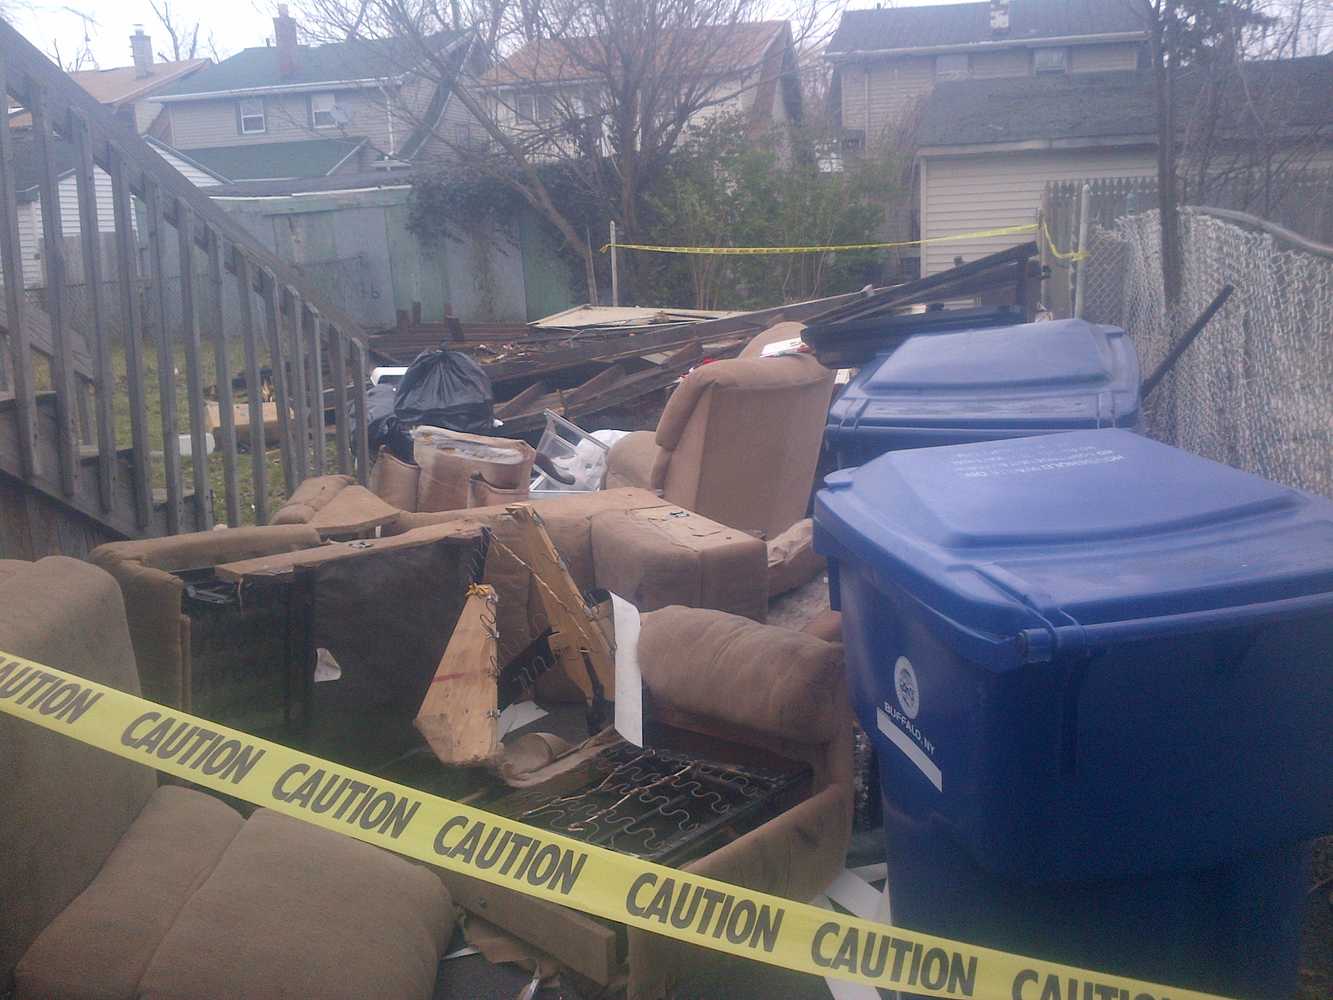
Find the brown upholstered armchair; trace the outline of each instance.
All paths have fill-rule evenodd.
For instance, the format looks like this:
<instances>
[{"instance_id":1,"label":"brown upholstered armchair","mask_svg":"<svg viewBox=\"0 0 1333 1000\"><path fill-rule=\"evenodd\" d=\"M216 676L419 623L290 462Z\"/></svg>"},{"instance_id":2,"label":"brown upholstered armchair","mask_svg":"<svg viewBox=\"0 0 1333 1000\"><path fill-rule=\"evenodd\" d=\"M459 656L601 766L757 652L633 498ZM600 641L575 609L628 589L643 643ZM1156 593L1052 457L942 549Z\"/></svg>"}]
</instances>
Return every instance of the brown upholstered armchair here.
<instances>
[{"instance_id":1,"label":"brown upholstered armchair","mask_svg":"<svg viewBox=\"0 0 1333 1000\"><path fill-rule=\"evenodd\" d=\"M114 1000L153 996L190 1000L224 996L356 998L378 996L429 998L455 921L452 901L436 874L382 850L261 808L247 819L219 798L178 785L159 785L152 770L12 716L0 714L0 758L6 768L0 791L0 996ZM139 680L120 590L108 573L81 561L53 556L35 563L0 560L0 649L138 695Z\"/></svg>"},{"instance_id":2,"label":"brown upholstered armchair","mask_svg":"<svg viewBox=\"0 0 1333 1000\"><path fill-rule=\"evenodd\" d=\"M800 323L780 323L754 338L738 358L705 365L686 376L668 402L655 432L634 432L613 445L608 462L607 487L636 486L659 490L666 500L734 528L774 538L806 515L835 376L809 355L764 358L759 355L766 344L798 336L803 328Z\"/></svg>"}]
</instances>

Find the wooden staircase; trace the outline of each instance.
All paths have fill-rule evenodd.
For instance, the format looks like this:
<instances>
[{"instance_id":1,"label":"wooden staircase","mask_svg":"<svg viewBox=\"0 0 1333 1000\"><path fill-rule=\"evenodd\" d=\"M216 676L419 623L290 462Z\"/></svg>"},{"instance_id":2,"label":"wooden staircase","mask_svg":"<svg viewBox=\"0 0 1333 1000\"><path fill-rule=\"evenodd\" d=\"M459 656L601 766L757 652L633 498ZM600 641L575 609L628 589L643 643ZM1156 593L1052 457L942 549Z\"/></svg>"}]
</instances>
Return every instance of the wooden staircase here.
<instances>
[{"instance_id":1,"label":"wooden staircase","mask_svg":"<svg viewBox=\"0 0 1333 1000\"><path fill-rule=\"evenodd\" d=\"M365 348L357 322L319 298L300 270L278 259L9 26L0 20L0 82L8 101L30 112L30 128L0 124L0 467L0 557L32 558L58 552L80 556L100 540L170 534L211 528L214 520L208 461L193 462L189 484L183 480L182 437L195 457L205 455L204 359L212 358L222 425L214 430L222 483L219 499L226 524L267 523L265 450L239 455L232 415L232 347L243 344L246 385L259 386L261 369L271 369L278 411L282 485L288 494L303 478L333 470L367 478ZM41 245L24 247L21 228L19 193L36 185ZM42 308L24 283L24 255L42 259ZM254 510L242 510L238 468L248 461L255 498ZM325 380L331 382L336 413L330 452L323 403ZM248 393L250 427L264 426L259 393ZM130 431L117 431L113 412L127 402ZM73 173L75 197L61 206L61 182ZM150 431L162 443L160 453L150 452L149 413L161 414ZM70 217L78 220L78 233L66 238L62 228ZM157 379L148 380L148 353L155 354ZM75 295L84 297L79 321L73 318ZM122 377L128 399L112 401ZM56 162L74 163L73 170L58 175ZM125 354L113 367L113 340ZM45 363L41 386L35 361ZM111 212L98 211L109 195ZM37 176L20 175L29 163Z\"/></svg>"}]
</instances>

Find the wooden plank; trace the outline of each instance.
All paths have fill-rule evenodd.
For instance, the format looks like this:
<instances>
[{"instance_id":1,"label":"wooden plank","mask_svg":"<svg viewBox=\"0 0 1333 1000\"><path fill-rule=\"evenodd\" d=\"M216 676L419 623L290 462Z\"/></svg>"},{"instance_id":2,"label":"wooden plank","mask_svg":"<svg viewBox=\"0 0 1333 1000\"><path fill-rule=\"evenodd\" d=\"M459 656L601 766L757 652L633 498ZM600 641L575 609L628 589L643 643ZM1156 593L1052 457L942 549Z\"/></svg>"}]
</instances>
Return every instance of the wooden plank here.
<instances>
[{"instance_id":1,"label":"wooden plank","mask_svg":"<svg viewBox=\"0 0 1333 1000\"><path fill-rule=\"evenodd\" d=\"M442 763L457 765L478 765L492 759L498 746L498 660L496 621L496 593L491 586L472 584L469 589L465 604L413 723Z\"/></svg>"},{"instance_id":2,"label":"wooden plank","mask_svg":"<svg viewBox=\"0 0 1333 1000\"><path fill-rule=\"evenodd\" d=\"M562 393L566 406L571 406L579 402L594 398L600 393L621 381L628 376L627 370L619 364L615 364L575 387Z\"/></svg>"},{"instance_id":3,"label":"wooden plank","mask_svg":"<svg viewBox=\"0 0 1333 1000\"><path fill-rule=\"evenodd\" d=\"M292 424L292 434L298 484L310 476L309 447L309 413L310 403L307 390L305 338L303 328L303 301L299 291L286 285L282 290L287 322L283 329L286 334L290 360L291 388L295 414ZM287 418L284 411L279 418Z\"/></svg>"},{"instance_id":4,"label":"wooden plank","mask_svg":"<svg viewBox=\"0 0 1333 1000\"><path fill-rule=\"evenodd\" d=\"M521 391L509 400L495 404L493 411L495 418L503 420L511 414L529 412L533 402L541 398L550 391L547 383L543 380L538 380Z\"/></svg>"},{"instance_id":5,"label":"wooden plank","mask_svg":"<svg viewBox=\"0 0 1333 1000\"><path fill-rule=\"evenodd\" d=\"M158 365L158 381L164 462L167 530L169 534L178 534L181 528L183 490L177 419L173 353L166 312L164 253L164 211L162 194L156 182L150 181L146 188L146 207L151 278L149 285L152 323L155 340Z\"/></svg>"},{"instance_id":6,"label":"wooden plank","mask_svg":"<svg viewBox=\"0 0 1333 1000\"><path fill-rule=\"evenodd\" d=\"M54 349L51 360L51 375L56 398L58 465L61 488L66 497L75 494L78 465L78 442L75 426L75 390L71 342L64 314L66 286L63 232L56 174L50 151L52 135L44 90L34 83L30 89L28 106L32 119L32 131L43 228L43 253L46 277L46 298Z\"/></svg>"},{"instance_id":7,"label":"wooden plank","mask_svg":"<svg viewBox=\"0 0 1333 1000\"><path fill-rule=\"evenodd\" d=\"M102 300L105 294L102 283L100 228L89 124L81 114L71 113L69 125L76 156L76 191L79 214L84 287L89 299L92 343L95 365L94 389L95 393L98 484L99 501L104 511L110 511L113 502L116 464L116 445L112 403L115 380L111 360L110 337Z\"/></svg>"},{"instance_id":8,"label":"wooden plank","mask_svg":"<svg viewBox=\"0 0 1333 1000\"><path fill-rule=\"evenodd\" d=\"M359 341L351 341L353 389L356 403L356 415L355 420L356 474L358 479L363 485L368 482L370 466L368 435L368 406L366 392L367 375L365 349Z\"/></svg>"},{"instance_id":9,"label":"wooden plank","mask_svg":"<svg viewBox=\"0 0 1333 1000\"><path fill-rule=\"evenodd\" d=\"M224 293L221 236L210 226L207 232L208 243L209 325L214 347L216 386L220 417L217 434L223 465L225 515L228 526L235 527L240 525L239 487L236 464L237 454L234 405L231 378L231 363L226 334L224 316Z\"/></svg>"},{"instance_id":10,"label":"wooden plank","mask_svg":"<svg viewBox=\"0 0 1333 1000\"><path fill-rule=\"evenodd\" d=\"M287 360L282 332L279 289L273 272L265 269L261 273L266 328L275 396L279 412L279 442L285 487L288 497L294 492L296 485L291 426L291 405L287 377ZM252 422L252 427L261 426Z\"/></svg>"},{"instance_id":11,"label":"wooden plank","mask_svg":"<svg viewBox=\"0 0 1333 1000\"><path fill-rule=\"evenodd\" d=\"M308 381L310 404L310 434L312 439L313 453L312 471L315 476L323 476L326 470L324 396L323 374L324 356L322 346L323 322L316 311L306 303L303 313L303 321L308 331Z\"/></svg>"},{"instance_id":12,"label":"wooden plank","mask_svg":"<svg viewBox=\"0 0 1333 1000\"><path fill-rule=\"evenodd\" d=\"M547 533L541 518L530 504L512 504L505 509L518 527L519 549L514 554L532 570L547 618L554 632L549 641L568 677L583 693L591 705L598 697L614 701L614 654L604 634L595 622L566 566ZM589 677L589 665L594 676Z\"/></svg>"},{"instance_id":13,"label":"wooden plank","mask_svg":"<svg viewBox=\"0 0 1333 1000\"><path fill-rule=\"evenodd\" d=\"M330 369L333 382L333 389L335 412L335 445L338 457L336 470L341 474L350 474L352 467L352 458L350 450L347 387L347 371L344 338L342 332L332 324L328 324Z\"/></svg>"},{"instance_id":14,"label":"wooden plank","mask_svg":"<svg viewBox=\"0 0 1333 1000\"><path fill-rule=\"evenodd\" d=\"M132 466L135 521L141 530L149 525L152 511L150 458L142 358L141 354L143 326L137 287L137 253L132 223L133 209L122 156L113 151L110 159L118 284L123 328L122 332L126 369L127 391L131 423Z\"/></svg>"},{"instance_id":15,"label":"wooden plank","mask_svg":"<svg viewBox=\"0 0 1333 1000\"><path fill-rule=\"evenodd\" d=\"M176 205L176 226L178 241L182 327L185 348L192 475L197 525L206 530L213 525L205 431L201 344L194 288L194 217L188 206L178 201Z\"/></svg>"},{"instance_id":16,"label":"wooden plank","mask_svg":"<svg viewBox=\"0 0 1333 1000\"><path fill-rule=\"evenodd\" d=\"M255 524L267 524L267 490L266 447L262 430L256 438L255 429L264 427L258 341L253 314L253 302L252 273L245 252L233 244L241 331L245 355L247 394L251 435L250 447L255 517Z\"/></svg>"},{"instance_id":17,"label":"wooden plank","mask_svg":"<svg viewBox=\"0 0 1333 1000\"><path fill-rule=\"evenodd\" d=\"M8 95L10 68L7 55L0 46L0 92L5 98L6 121L0 127L0 258L5 286L6 327L12 362L10 382L16 408L19 443L20 470L24 479L31 478L37 472L35 395L25 316L24 278L21 240L19 236L15 165L12 133L8 123L9 100Z\"/></svg>"},{"instance_id":18,"label":"wooden plank","mask_svg":"<svg viewBox=\"0 0 1333 1000\"><path fill-rule=\"evenodd\" d=\"M460 520L426 527L395 535L349 542L330 542L313 548L237 561L216 566L214 572L220 580L239 583L286 583L293 579L297 569L336 559L353 558L368 553L429 544L444 538L480 539L482 528L475 522Z\"/></svg>"},{"instance_id":19,"label":"wooden plank","mask_svg":"<svg viewBox=\"0 0 1333 1000\"><path fill-rule=\"evenodd\" d=\"M439 871L456 905L517 936L576 972L601 985L608 985L622 972L616 931L614 927L575 910L451 871Z\"/></svg>"}]
</instances>

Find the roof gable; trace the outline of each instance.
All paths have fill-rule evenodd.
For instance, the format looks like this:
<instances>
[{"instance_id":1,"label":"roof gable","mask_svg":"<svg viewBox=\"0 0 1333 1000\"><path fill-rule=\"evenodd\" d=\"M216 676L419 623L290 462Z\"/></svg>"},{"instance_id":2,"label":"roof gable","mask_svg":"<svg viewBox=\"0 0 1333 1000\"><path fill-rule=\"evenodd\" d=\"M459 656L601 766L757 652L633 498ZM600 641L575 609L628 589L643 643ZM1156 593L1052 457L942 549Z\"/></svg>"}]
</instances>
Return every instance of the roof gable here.
<instances>
[{"instance_id":1,"label":"roof gable","mask_svg":"<svg viewBox=\"0 0 1333 1000\"><path fill-rule=\"evenodd\" d=\"M1145 22L1139 11L1139 0L1010 0L1010 29L1000 34L993 33L990 24L990 2L959 3L937 6L845 11L828 48L830 54L849 53L987 43L1020 43L1036 39L1145 31Z\"/></svg>"}]
</instances>

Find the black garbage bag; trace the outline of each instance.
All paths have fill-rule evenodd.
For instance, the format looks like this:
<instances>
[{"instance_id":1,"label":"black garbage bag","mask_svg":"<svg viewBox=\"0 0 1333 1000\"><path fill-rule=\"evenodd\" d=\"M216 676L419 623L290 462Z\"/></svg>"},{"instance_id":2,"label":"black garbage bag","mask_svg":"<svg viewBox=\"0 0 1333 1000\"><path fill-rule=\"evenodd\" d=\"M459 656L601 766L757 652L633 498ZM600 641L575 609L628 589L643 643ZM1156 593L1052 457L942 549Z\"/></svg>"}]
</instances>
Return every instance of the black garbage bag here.
<instances>
[{"instance_id":1,"label":"black garbage bag","mask_svg":"<svg viewBox=\"0 0 1333 1000\"><path fill-rule=\"evenodd\" d=\"M394 413L400 423L409 427L424 424L471 434L491 435L493 431L493 393L489 377L477 362L468 355L455 351L437 350L423 353L416 358L397 386Z\"/></svg>"},{"instance_id":2,"label":"black garbage bag","mask_svg":"<svg viewBox=\"0 0 1333 1000\"><path fill-rule=\"evenodd\" d=\"M408 463L414 463L414 449L409 427L403 425L395 413L396 386L388 383L369 386L366 393L368 446L372 456L377 454L383 445L397 458Z\"/></svg>"}]
</instances>

